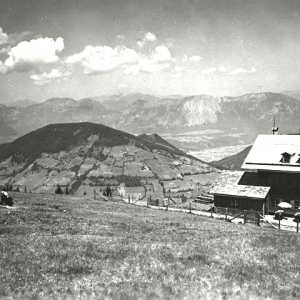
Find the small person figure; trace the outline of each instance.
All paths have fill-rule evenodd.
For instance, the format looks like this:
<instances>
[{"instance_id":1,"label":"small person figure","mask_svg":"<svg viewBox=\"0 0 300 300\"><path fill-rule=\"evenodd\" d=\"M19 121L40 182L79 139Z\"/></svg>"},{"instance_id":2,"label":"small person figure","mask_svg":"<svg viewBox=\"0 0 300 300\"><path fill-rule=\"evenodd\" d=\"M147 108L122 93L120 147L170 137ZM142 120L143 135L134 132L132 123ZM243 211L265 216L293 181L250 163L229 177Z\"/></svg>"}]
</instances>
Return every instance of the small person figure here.
<instances>
[{"instance_id":1,"label":"small person figure","mask_svg":"<svg viewBox=\"0 0 300 300\"><path fill-rule=\"evenodd\" d=\"M10 197L6 191L2 191L1 193L1 197L0 204L3 205L11 206L13 205L13 201L12 197Z\"/></svg>"}]
</instances>

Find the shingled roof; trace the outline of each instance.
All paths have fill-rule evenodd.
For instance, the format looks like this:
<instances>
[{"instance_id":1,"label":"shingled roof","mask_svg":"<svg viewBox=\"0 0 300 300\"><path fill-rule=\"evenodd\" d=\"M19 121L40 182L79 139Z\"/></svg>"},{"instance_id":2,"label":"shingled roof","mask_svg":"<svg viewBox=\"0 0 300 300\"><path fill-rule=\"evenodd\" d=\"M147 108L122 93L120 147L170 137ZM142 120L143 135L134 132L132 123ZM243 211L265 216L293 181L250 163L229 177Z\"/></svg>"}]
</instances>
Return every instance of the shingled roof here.
<instances>
[{"instance_id":1,"label":"shingled roof","mask_svg":"<svg viewBox=\"0 0 300 300\"><path fill-rule=\"evenodd\" d=\"M241 169L256 170L286 171L291 172L300 172L300 135L258 135L256 140L244 162Z\"/></svg>"},{"instance_id":2,"label":"shingled roof","mask_svg":"<svg viewBox=\"0 0 300 300\"><path fill-rule=\"evenodd\" d=\"M239 197L254 198L261 199L265 199L271 187L259 186L251 185L239 184L244 174L244 171L223 171L211 187L208 193L211 194L227 195Z\"/></svg>"}]
</instances>

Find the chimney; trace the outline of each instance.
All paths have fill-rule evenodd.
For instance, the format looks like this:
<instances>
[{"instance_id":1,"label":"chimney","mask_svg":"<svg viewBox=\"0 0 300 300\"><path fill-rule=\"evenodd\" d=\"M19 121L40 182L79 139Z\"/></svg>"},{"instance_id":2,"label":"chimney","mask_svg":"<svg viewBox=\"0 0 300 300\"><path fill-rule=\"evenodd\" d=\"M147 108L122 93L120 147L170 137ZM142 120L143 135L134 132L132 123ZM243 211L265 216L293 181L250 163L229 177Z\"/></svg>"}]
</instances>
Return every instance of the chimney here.
<instances>
[{"instance_id":1,"label":"chimney","mask_svg":"<svg viewBox=\"0 0 300 300\"><path fill-rule=\"evenodd\" d=\"M275 126L275 116L274 118L272 130L273 135L278 134L278 127Z\"/></svg>"}]
</instances>

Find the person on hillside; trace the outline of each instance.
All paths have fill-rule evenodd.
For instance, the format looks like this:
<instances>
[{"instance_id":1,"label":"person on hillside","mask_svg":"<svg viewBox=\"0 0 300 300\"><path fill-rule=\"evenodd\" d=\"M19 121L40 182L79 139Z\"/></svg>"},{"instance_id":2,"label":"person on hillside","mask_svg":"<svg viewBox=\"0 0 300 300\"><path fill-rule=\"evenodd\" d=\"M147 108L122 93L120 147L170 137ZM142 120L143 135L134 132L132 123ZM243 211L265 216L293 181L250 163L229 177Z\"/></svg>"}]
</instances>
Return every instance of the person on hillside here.
<instances>
[{"instance_id":1,"label":"person on hillside","mask_svg":"<svg viewBox=\"0 0 300 300\"><path fill-rule=\"evenodd\" d=\"M11 206L13 205L13 201L12 197L10 197L6 191L2 191L1 193L1 197L0 204L3 205Z\"/></svg>"}]
</instances>

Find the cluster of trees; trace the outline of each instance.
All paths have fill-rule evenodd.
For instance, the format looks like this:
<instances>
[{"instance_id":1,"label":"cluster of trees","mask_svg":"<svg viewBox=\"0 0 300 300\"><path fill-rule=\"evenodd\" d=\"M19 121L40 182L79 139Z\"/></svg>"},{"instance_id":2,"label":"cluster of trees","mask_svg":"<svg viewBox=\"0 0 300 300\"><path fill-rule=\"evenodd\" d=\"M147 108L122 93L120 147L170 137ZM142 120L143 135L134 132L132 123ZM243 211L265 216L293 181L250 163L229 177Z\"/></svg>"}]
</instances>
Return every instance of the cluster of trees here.
<instances>
[{"instance_id":1,"label":"cluster of trees","mask_svg":"<svg viewBox=\"0 0 300 300\"><path fill-rule=\"evenodd\" d=\"M55 191L56 194L67 194L68 196L69 192L68 187L67 185L65 189L64 192L59 184L58 184Z\"/></svg>"}]
</instances>

